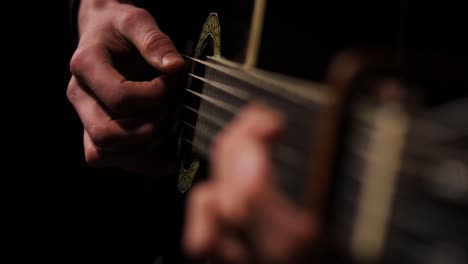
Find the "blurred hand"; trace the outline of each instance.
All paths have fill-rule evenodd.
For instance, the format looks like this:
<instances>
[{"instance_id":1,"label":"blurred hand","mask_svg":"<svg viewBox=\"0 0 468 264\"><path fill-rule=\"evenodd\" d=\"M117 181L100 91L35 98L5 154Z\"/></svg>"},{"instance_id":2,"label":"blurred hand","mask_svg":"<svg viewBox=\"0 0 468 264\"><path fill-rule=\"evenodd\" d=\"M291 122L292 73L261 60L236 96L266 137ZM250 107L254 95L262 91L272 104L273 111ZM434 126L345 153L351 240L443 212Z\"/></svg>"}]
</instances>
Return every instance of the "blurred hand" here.
<instances>
[{"instance_id":1,"label":"blurred hand","mask_svg":"<svg viewBox=\"0 0 468 264\"><path fill-rule=\"evenodd\" d=\"M79 34L80 36L78 46L70 62L70 68L72 75L67 91L67 97L77 112L84 127L83 140L86 160L90 165L98 167L116 167L147 174L153 174L158 170L158 166L149 153L156 143L155 134L160 116L160 105L162 97L169 84L171 75L183 67L184 62L169 37L162 32L152 16L146 10L114 0L82 0L78 17ZM161 74L156 78L156 70Z\"/></svg>"},{"instance_id":2,"label":"blurred hand","mask_svg":"<svg viewBox=\"0 0 468 264\"><path fill-rule=\"evenodd\" d=\"M283 196L275 185L269 151L269 147L275 138L281 131L282 123L280 117L258 105L249 107L241 112L237 117L219 136L215 142L211 158L211 178L206 182L200 184L192 189L189 198L184 237L184 245L188 253L196 258L211 257L215 262L228 263L302 263L306 249L311 245L317 231L313 217L307 212L296 207Z\"/></svg>"}]
</instances>

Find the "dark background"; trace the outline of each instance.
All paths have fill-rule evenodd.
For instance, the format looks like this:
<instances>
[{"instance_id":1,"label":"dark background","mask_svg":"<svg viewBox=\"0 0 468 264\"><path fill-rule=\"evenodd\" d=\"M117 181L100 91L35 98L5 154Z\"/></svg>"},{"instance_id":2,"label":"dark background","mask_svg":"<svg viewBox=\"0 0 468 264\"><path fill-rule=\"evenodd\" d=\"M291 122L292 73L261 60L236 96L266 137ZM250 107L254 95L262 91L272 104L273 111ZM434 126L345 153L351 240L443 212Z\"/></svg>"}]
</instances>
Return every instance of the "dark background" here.
<instances>
[{"instance_id":1,"label":"dark background","mask_svg":"<svg viewBox=\"0 0 468 264\"><path fill-rule=\"evenodd\" d=\"M44 1L54 3L22 3L14 7L4 6L5 10L12 10L11 18L5 19L3 36L4 50L4 64L7 69L4 79L4 98L3 102L5 159L4 175L8 211L4 214L10 221L5 227L12 236L9 244L15 246L14 256L20 262L40 259L49 262L64 262L109 263L128 259L135 263L150 263L163 239L156 238L154 233L167 233L173 225L170 216L174 214L171 201L158 199L151 190L156 183L137 175L129 175L115 170L99 170L88 167L84 160L82 142L82 127L77 116L65 96L67 84L70 78L68 63L74 47L69 34L68 6L66 1ZM467 17L461 4L455 4L449 1L431 3L411 1L404 11L405 16L404 39L407 47L418 50L428 50L466 65L467 44L466 35ZM168 235L171 244L177 238ZM370 22L362 24L370 27L375 26ZM378 9L384 13L393 9Z\"/></svg>"}]
</instances>

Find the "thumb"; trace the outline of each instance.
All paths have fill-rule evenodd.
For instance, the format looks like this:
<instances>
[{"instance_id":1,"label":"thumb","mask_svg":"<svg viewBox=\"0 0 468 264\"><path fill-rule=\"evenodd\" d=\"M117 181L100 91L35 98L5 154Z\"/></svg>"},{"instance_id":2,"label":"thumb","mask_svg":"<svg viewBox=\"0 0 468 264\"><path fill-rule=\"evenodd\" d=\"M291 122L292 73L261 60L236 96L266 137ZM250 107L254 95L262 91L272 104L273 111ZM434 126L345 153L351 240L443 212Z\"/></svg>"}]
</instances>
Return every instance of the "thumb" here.
<instances>
[{"instance_id":1,"label":"thumb","mask_svg":"<svg viewBox=\"0 0 468 264\"><path fill-rule=\"evenodd\" d=\"M121 16L115 26L119 32L133 43L147 62L158 70L164 73L173 73L183 68L184 61L170 38L166 34L161 31L153 17L148 11L140 8L132 8L131 11L126 10L125 14Z\"/></svg>"}]
</instances>

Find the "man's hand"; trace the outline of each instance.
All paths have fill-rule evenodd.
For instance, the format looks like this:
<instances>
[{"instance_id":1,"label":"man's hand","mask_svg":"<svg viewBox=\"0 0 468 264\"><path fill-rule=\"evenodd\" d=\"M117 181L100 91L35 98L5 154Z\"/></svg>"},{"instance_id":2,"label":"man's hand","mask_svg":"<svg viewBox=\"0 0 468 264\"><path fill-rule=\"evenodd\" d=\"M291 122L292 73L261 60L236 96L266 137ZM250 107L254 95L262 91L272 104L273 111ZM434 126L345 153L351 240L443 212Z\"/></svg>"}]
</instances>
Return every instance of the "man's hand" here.
<instances>
[{"instance_id":1,"label":"man's hand","mask_svg":"<svg viewBox=\"0 0 468 264\"><path fill-rule=\"evenodd\" d=\"M91 165L99 167L116 167L152 175L157 169L155 161L150 158L149 151L156 144L154 135L158 125L160 100L169 83L169 76L182 68L184 62L169 37L162 32L152 16L146 10L114 0L82 0L79 11L78 22L80 37L78 47L69 64L72 75L67 91L67 97L77 112L84 126L83 140L86 160ZM162 74L155 79L155 70Z\"/></svg>"},{"instance_id":2,"label":"man's hand","mask_svg":"<svg viewBox=\"0 0 468 264\"><path fill-rule=\"evenodd\" d=\"M242 112L217 138L211 158L211 177L208 182L199 184L190 192L184 239L184 244L188 253L197 258L210 257L225 263L299 263L303 261L305 249L310 246L317 232L313 217L307 212L296 207L283 196L275 186L269 150L269 146L281 131L282 123L278 116L259 106L250 106Z\"/></svg>"}]
</instances>

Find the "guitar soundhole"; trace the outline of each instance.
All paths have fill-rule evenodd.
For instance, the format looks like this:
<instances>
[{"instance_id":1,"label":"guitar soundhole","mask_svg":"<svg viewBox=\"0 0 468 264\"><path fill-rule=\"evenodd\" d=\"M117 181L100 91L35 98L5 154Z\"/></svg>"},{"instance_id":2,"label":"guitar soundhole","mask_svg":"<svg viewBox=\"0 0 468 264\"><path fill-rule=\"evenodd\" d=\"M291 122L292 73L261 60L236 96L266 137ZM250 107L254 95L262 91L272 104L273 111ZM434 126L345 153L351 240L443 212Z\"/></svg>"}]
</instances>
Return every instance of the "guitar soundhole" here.
<instances>
[{"instance_id":1,"label":"guitar soundhole","mask_svg":"<svg viewBox=\"0 0 468 264\"><path fill-rule=\"evenodd\" d=\"M193 145L186 141L182 150L183 160L182 164L184 167L184 169L189 169L194 159L193 152ZM208 36L203 44L200 54L196 57L202 60L206 60L207 56L212 56L214 53L214 42L212 38ZM200 105L200 98L186 92L185 95L185 105L190 107L193 109L198 110ZM195 128L197 121L198 115L191 110L185 109L182 119L185 122L194 126ZM198 93L202 93L203 83L192 79L194 78L189 76L189 89ZM194 134L194 129L184 125L183 133L183 137L193 142ZM205 67L200 64L196 64L193 69L191 73L197 76L205 76Z\"/></svg>"},{"instance_id":2,"label":"guitar soundhole","mask_svg":"<svg viewBox=\"0 0 468 264\"><path fill-rule=\"evenodd\" d=\"M198 174L197 170L205 170L204 162L200 164L200 158L195 154L193 145L195 136L195 127L197 126L198 112L200 105L200 98L187 91L184 91L184 100L183 98L184 107L181 118L181 131L180 135L181 139L180 152L180 164L181 168L179 174L179 187L182 192L184 192L190 187L194 177ZM213 37L211 35L207 35L203 42L199 53L193 55L196 59L206 60L207 56L213 56L215 52L214 41ZM193 79L193 77L189 76L187 82L186 88L197 93L202 93L203 87L203 83ZM205 76L205 67L200 64L192 64L189 69L191 73L197 76Z\"/></svg>"}]
</instances>

